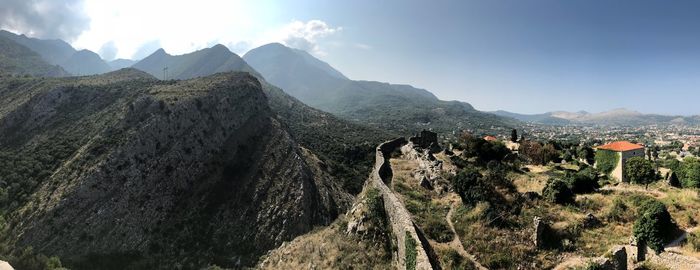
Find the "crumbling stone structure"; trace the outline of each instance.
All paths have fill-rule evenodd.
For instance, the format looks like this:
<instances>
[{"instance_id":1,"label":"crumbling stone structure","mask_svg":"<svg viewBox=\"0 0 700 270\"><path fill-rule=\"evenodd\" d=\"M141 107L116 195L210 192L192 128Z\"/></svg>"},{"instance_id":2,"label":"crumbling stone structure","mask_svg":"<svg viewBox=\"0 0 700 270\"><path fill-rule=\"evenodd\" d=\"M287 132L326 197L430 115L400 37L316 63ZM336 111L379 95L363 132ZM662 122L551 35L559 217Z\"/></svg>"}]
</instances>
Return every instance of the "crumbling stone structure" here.
<instances>
[{"instance_id":1,"label":"crumbling stone structure","mask_svg":"<svg viewBox=\"0 0 700 270\"><path fill-rule=\"evenodd\" d=\"M393 256L398 269L406 269L406 245L407 237L411 237L417 242L416 249L416 269L440 269L439 263L432 248L423 233L414 223L410 214L403 204L385 183L391 183L392 172L389 160L390 153L407 143L406 138L400 138L383 143L376 148L376 157L375 166L371 174L366 187L376 188L382 196L384 203L386 213L392 230L392 234L396 239L397 251Z\"/></svg>"},{"instance_id":2,"label":"crumbling stone structure","mask_svg":"<svg viewBox=\"0 0 700 270\"><path fill-rule=\"evenodd\" d=\"M413 137L409 138L409 139L413 144L422 148L426 148L427 149L433 147L439 147L439 145L437 139L437 133L425 130L424 130L420 132L420 133Z\"/></svg>"}]
</instances>

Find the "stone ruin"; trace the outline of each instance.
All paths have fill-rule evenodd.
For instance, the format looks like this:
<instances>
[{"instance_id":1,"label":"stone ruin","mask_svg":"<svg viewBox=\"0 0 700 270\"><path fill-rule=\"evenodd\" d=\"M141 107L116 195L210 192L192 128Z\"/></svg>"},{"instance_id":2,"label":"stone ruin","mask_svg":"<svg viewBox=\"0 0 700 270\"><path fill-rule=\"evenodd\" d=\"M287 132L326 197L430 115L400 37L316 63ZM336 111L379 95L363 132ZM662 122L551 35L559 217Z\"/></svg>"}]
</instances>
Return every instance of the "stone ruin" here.
<instances>
[{"instance_id":1,"label":"stone ruin","mask_svg":"<svg viewBox=\"0 0 700 270\"><path fill-rule=\"evenodd\" d=\"M422 187L436 192L442 194L448 191L450 187L448 180L443 178L443 164L441 160L436 159L433 153L439 152L440 148L437 142L437 133L424 130L418 136L409 138L411 142L401 147L401 152L406 158L418 161L418 166L416 170L412 172L413 177L419 182Z\"/></svg>"},{"instance_id":2,"label":"stone ruin","mask_svg":"<svg viewBox=\"0 0 700 270\"><path fill-rule=\"evenodd\" d=\"M410 137L409 140L411 142L416 146L425 149L430 149L434 153L440 151L440 147L438 143L437 137L437 133L425 130L422 130L420 133L413 137Z\"/></svg>"},{"instance_id":3,"label":"stone ruin","mask_svg":"<svg viewBox=\"0 0 700 270\"><path fill-rule=\"evenodd\" d=\"M541 218L537 216L533 218L534 233L532 236L533 243L535 247L539 249L544 247L543 235L546 229L547 225Z\"/></svg>"}]
</instances>

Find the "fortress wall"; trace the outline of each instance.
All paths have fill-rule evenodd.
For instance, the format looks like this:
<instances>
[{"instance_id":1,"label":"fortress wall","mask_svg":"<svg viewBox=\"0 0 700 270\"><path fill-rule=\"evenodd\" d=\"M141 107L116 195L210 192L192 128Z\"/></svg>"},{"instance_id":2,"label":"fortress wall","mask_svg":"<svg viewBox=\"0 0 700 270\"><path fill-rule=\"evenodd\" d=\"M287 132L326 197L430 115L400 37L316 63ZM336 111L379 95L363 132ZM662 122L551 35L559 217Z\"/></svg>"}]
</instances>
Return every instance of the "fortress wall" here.
<instances>
[{"instance_id":1,"label":"fortress wall","mask_svg":"<svg viewBox=\"0 0 700 270\"><path fill-rule=\"evenodd\" d=\"M405 269L406 261L406 247L405 243L407 235L411 236L416 242L416 269L440 269L439 265L436 261L430 246L423 234L413 222L411 215L402 203L387 185L391 182L392 172L389 160L392 152L408 142L404 138L399 138L380 144L376 150L376 157L375 166L370 176L368 185L377 189L383 197L385 209L394 236L398 247L398 252L394 259L397 262L399 269Z\"/></svg>"}]
</instances>

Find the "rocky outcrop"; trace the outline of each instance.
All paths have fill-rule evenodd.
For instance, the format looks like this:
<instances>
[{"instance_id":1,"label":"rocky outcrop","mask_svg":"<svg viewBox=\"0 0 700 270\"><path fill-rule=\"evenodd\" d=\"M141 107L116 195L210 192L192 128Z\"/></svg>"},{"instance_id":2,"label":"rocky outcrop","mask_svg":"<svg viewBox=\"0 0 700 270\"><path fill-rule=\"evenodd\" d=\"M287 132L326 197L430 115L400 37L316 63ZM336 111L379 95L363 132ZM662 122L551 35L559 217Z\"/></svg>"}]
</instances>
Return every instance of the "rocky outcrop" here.
<instances>
[{"instance_id":1,"label":"rocky outcrop","mask_svg":"<svg viewBox=\"0 0 700 270\"><path fill-rule=\"evenodd\" d=\"M4 261L1 261L0 259L0 270L14 270L14 268L8 263Z\"/></svg>"},{"instance_id":2,"label":"rocky outcrop","mask_svg":"<svg viewBox=\"0 0 700 270\"><path fill-rule=\"evenodd\" d=\"M80 147L66 159L60 162L47 179L43 179L24 205L14 209L8 217L11 224L9 242L16 247L33 246L36 251L49 255L57 255L70 266L99 262L106 258L118 258L124 269L135 263L144 268L197 268L212 264L227 267L234 267L254 262L260 254L320 225L327 225L349 204L351 197L330 177L314 154L300 147L275 118L255 77L240 73L226 73L194 80L173 82L146 79L139 82L111 83L108 77L78 78L64 84L40 89L23 103L5 115L0 114L0 146L31 147L43 138L42 132L62 132L76 139ZM100 87L82 80L102 80Z\"/></svg>"}]
</instances>

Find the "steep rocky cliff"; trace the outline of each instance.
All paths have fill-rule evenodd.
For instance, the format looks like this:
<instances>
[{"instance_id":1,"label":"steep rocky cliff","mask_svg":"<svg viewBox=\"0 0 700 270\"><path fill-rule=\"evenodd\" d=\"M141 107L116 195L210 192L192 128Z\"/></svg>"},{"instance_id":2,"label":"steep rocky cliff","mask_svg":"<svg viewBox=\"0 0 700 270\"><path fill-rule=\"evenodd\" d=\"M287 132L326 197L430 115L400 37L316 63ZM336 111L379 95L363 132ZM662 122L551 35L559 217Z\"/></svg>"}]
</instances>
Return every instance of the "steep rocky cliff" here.
<instances>
[{"instance_id":1,"label":"steep rocky cliff","mask_svg":"<svg viewBox=\"0 0 700 270\"><path fill-rule=\"evenodd\" d=\"M255 78L243 73L226 73L188 81L159 81L144 73L128 69L99 76L46 80L24 78L0 83L0 154L11 158L0 162L0 193L5 192L9 199L0 201L10 229L0 240L14 247L34 246L35 251L50 255L57 255L75 269L104 268L198 268L210 264L233 266L251 263L263 252L312 229L316 225L328 224L346 208L352 197L329 175L323 163L313 152L299 146L272 112L261 86ZM30 164L34 169L25 168L23 164Z\"/></svg>"}]
</instances>

